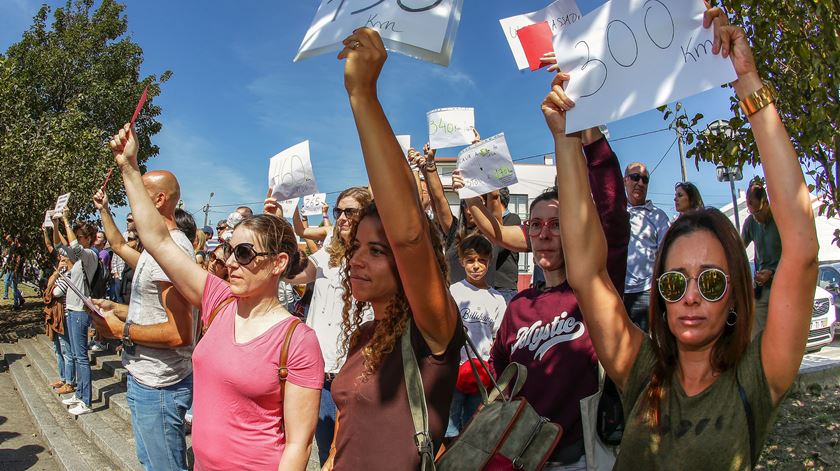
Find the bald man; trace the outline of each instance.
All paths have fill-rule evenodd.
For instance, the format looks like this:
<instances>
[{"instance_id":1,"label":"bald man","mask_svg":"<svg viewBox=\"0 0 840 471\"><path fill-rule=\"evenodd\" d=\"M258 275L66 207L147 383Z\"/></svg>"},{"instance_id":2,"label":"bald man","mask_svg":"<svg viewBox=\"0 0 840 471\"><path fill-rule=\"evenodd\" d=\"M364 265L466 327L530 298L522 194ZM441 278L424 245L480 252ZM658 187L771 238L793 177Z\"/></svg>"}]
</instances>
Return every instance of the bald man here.
<instances>
[{"instance_id":1,"label":"bald man","mask_svg":"<svg viewBox=\"0 0 840 471\"><path fill-rule=\"evenodd\" d=\"M108 238L114 250L129 264L135 266L130 302L128 306L110 303L106 306L116 314L102 319L95 316L97 326L105 336L122 339L123 347L122 363L129 373L127 381L127 400L131 413L138 459L147 470L187 470L184 417L192 402L192 364L193 309L173 286L156 261L146 252L138 253L128 246L111 219L104 193L98 192L93 201L100 210ZM169 171L157 170L148 172L142 178L144 186L159 213L163 217L173 239L189 256L194 257L192 243L177 227L174 214L181 193L176 177Z\"/></svg>"},{"instance_id":2,"label":"bald man","mask_svg":"<svg viewBox=\"0 0 840 471\"><path fill-rule=\"evenodd\" d=\"M632 162L625 168L624 183L627 197L631 231L631 236L628 247L628 259L625 280L624 303L631 320L646 332L648 331L648 309L650 301L649 292L651 286L654 262L660 245L669 226L669 220L665 212L656 206L647 198L649 174L645 165L639 162Z\"/></svg>"}]
</instances>

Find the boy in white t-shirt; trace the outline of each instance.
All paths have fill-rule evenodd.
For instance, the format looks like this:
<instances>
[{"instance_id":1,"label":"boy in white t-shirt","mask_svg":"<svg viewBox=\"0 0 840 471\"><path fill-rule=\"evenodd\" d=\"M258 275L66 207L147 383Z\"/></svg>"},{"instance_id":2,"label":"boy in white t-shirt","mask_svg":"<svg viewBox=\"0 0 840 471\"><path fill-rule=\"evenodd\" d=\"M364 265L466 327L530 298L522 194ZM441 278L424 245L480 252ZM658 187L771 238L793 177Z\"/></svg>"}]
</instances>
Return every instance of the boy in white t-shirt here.
<instances>
[{"instance_id":1,"label":"boy in white t-shirt","mask_svg":"<svg viewBox=\"0 0 840 471\"><path fill-rule=\"evenodd\" d=\"M458 245L459 262L464 267L466 274L465 279L450 286L450 292L458 307L464 325L470 338L477 349L482 361L487 362L494 338L505 312L506 304L504 297L497 291L486 284L486 276L492 255L492 245L488 239L481 235L474 235L464 238ZM462 391L456 388L451 406L449 421L445 436L449 438L458 436L481 403L481 395L476 391ZM461 376L467 376L468 383L473 376L472 370L466 363L468 359L465 348L462 346L458 384L462 383Z\"/></svg>"}]
</instances>

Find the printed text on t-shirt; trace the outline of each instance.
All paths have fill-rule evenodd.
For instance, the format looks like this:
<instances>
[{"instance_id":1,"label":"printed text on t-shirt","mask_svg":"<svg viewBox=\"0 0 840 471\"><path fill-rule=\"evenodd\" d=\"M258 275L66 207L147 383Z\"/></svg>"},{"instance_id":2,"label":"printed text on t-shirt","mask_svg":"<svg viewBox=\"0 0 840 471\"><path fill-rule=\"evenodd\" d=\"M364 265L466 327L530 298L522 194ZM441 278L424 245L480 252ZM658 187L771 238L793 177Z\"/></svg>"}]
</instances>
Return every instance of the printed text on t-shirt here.
<instances>
[{"instance_id":1,"label":"printed text on t-shirt","mask_svg":"<svg viewBox=\"0 0 840 471\"><path fill-rule=\"evenodd\" d=\"M534 352L534 358L540 361L547 351L554 346L563 342L572 341L580 337L584 334L585 328L584 324L573 317L569 317L567 312L564 312L560 315L555 317L552 322L544 326L542 325L542 321L537 321L530 326L520 328L517 332L517 339L511 350L511 355L519 349L527 346L530 351Z\"/></svg>"}]
</instances>

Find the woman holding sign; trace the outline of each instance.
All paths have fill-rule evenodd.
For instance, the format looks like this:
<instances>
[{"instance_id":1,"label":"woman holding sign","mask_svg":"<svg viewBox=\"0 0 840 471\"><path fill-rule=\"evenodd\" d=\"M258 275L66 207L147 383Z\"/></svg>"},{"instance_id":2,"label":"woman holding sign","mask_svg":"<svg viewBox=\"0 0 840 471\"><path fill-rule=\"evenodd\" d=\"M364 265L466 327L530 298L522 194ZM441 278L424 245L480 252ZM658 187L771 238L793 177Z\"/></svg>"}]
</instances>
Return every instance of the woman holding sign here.
<instances>
[{"instance_id":1,"label":"woman holding sign","mask_svg":"<svg viewBox=\"0 0 840 471\"><path fill-rule=\"evenodd\" d=\"M376 83L387 56L381 37L374 30L362 28L346 39L338 59L345 59L345 84L355 118L365 161L374 194L386 196L365 208L351 235L352 246L346 257L343 327L347 359L331 388L338 410L338 423L328 470L405 470L418 469L420 461L404 377L401 340L404 333L417 359L429 409L430 432L433 443L440 445L446 427L464 336L459 314L448 290L441 240L421 208L410 168L377 98ZM373 306L374 321L362 324L365 305Z\"/></svg>"},{"instance_id":2,"label":"woman holding sign","mask_svg":"<svg viewBox=\"0 0 840 471\"><path fill-rule=\"evenodd\" d=\"M173 239L145 189L137 163L138 143L131 128L127 125L109 143L120 168L138 232L145 246L183 297L193 305L202 307L202 321L210 326L193 352L194 397L192 438L196 470L265 469L304 470L309 459L323 377L323 362L314 333L288 312L277 298L278 284L282 278L300 273L308 262L300 254L292 227L284 220L272 215L248 217L237 225L229 242L224 245L225 262L229 270L229 283L202 269Z\"/></svg>"},{"instance_id":3,"label":"woman holding sign","mask_svg":"<svg viewBox=\"0 0 840 471\"><path fill-rule=\"evenodd\" d=\"M567 262L569 282L578 298L600 360L620 389L627 421L616 469L752 469L763 447L779 404L796 376L806 345L817 273L817 240L809 194L793 146L776 109L772 88L760 80L744 30L728 25L722 10L715 8L705 12L704 27L714 26L714 52L732 60L738 79L732 84L748 117L760 153L784 250L771 291L766 329L750 341L754 312L749 265L738 234L726 217L716 209L702 209L683 215L674 222L662 243L654 269L655 282L651 288L650 339L630 322L615 284L606 273L606 246L598 213L589 195L597 186L590 187L580 149L580 135L565 135L565 111L574 105L565 94L561 84L570 77L560 73L541 107L555 139L560 196L559 201L560 232Z\"/></svg>"}]
</instances>

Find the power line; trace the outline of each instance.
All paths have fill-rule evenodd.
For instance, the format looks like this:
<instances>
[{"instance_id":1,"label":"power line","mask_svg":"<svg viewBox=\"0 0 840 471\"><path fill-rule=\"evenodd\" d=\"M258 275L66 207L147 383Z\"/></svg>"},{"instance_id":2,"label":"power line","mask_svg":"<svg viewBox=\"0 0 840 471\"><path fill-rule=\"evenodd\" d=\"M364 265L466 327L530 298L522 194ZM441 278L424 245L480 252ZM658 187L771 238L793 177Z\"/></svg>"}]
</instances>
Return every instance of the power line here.
<instances>
[{"instance_id":1,"label":"power line","mask_svg":"<svg viewBox=\"0 0 840 471\"><path fill-rule=\"evenodd\" d=\"M678 137L674 139L674 140L669 147L662 156L652 170L649 175L652 175L656 170L661 163L677 142L679 138Z\"/></svg>"}]
</instances>

